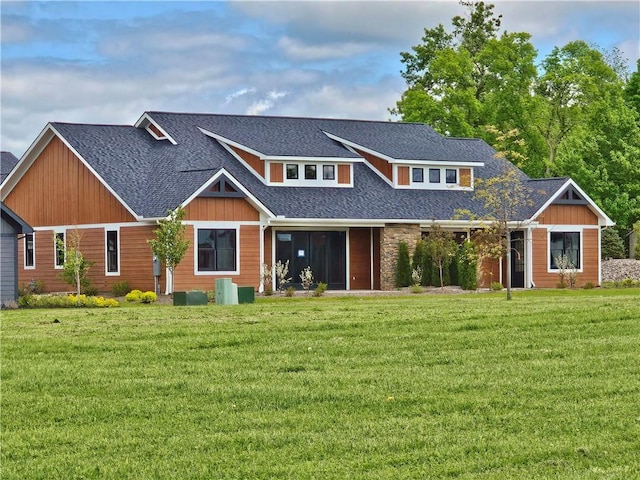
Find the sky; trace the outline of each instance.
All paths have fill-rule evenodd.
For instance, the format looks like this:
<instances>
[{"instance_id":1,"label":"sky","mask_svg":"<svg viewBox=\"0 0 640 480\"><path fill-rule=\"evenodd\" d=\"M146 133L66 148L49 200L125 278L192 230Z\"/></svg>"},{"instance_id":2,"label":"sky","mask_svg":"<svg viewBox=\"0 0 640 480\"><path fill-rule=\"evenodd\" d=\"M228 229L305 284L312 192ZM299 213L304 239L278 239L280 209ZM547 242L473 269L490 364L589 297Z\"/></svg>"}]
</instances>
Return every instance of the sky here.
<instances>
[{"instance_id":1,"label":"sky","mask_svg":"<svg viewBox=\"0 0 640 480\"><path fill-rule=\"evenodd\" d=\"M146 111L198 112L387 120L394 119L389 112L406 88L401 72L400 53L420 43L424 30L442 24L450 31L452 17L466 12L457 1L233 1L174 2L170 1L49 1L0 1L0 149L21 157L48 122L60 122L132 125ZM632 72L640 55L640 1L495 1L494 13L502 15L502 29L511 32L528 32L538 52L538 63L555 47L561 47L574 40L582 40L608 50L618 47Z\"/></svg>"}]
</instances>

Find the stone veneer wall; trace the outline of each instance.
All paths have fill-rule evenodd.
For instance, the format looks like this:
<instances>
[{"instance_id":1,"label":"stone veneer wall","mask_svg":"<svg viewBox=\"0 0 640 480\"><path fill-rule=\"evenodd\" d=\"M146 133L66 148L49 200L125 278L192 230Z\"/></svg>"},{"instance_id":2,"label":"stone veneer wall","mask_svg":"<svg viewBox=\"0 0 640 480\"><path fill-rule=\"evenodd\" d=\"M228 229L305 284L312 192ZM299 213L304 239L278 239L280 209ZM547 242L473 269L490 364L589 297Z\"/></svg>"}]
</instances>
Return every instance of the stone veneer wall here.
<instances>
[{"instance_id":1,"label":"stone veneer wall","mask_svg":"<svg viewBox=\"0 0 640 480\"><path fill-rule=\"evenodd\" d=\"M395 289L395 274L398 252L398 244L402 241L406 242L409 248L410 256L412 256L416 243L421 237L421 230L419 225L415 224L388 224L381 230L380 239L380 270L381 290L391 290Z\"/></svg>"}]
</instances>

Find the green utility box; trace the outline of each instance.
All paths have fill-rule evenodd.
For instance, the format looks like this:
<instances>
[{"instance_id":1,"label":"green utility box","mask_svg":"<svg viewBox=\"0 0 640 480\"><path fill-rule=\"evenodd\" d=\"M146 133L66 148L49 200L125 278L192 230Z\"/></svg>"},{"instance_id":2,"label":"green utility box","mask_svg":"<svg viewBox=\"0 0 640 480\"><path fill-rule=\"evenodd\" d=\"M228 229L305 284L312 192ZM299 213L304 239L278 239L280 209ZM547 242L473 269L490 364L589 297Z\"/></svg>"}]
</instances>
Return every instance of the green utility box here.
<instances>
[{"instance_id":1,"label":"green utility box","mask_svg":"<svg viewBox=\"0 0 640 480\"><path fill-rule=\"evenodd\" d=\"M254 303L255 296L255 292L253 287L249 286L243 287L238 287L238 303L242 304L245 303Z\"/></svg>"},{"instance_id":2,"label":"green utility box","mask_svg":"<svg viewBox=\"0 0 640 480\"><path fill-rule=\"evenodd\" d=\"M199 305L206 305L208 300L206 292L195 290L194 291L184 292L174 292L173 297L173 306Z\"/></svg>"},{"instance_id":3,"label":"green utility box","mask_svg":"<svg viewBox=\"0 0 640 480\"><path fill-rule=\"evenodd\" d=\"M215 286L215 300L216 304L223 305L231 305L238 304L238 288L236 284L232 282L231 278L220 278L216 279Z\"/></svg>"}]
</instances>

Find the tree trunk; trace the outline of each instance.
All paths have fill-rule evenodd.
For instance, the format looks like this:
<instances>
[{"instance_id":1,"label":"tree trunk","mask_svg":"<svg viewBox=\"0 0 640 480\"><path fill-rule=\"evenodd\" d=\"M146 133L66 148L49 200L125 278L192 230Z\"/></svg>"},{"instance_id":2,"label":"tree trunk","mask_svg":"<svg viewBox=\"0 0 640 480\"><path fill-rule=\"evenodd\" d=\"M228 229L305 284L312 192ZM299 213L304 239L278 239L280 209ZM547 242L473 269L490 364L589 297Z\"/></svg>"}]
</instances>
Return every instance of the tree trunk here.
<instances>
[{"instance_id":1,"label":"tree trunk","mask_svg":"<svg viewBox=\"0 0 640 480\"><path fill-rule=\"evenodd\" d=\"M506 254L506 265L507 263L506 272L507 300L512 300L511 289L511 246L510 229L507 229L506 234L506 241L507 245Z\"/></svg>"}]
</instances>

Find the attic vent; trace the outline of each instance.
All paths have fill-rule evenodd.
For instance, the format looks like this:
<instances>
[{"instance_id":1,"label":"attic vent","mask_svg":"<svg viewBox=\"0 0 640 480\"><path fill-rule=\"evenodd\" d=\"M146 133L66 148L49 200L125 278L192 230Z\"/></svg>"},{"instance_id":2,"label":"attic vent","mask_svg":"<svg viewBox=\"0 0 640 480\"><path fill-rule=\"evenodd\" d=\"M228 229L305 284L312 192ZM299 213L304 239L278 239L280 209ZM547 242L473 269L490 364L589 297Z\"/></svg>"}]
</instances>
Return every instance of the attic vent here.
<instances>
[{"instance_id":1,"label":"attic vent","mask_svg":"<svg viewBox=\"0 0 640 480\"><path fill-rule=\"evenodd\" d=\"M161 140L167 139L167 136L157 127L153 124L149 124L147 128L147 129L156 139Z\"/></svg>"},{"instance_id":2,"label":"attic vent","mask_svg":"<svg viewBox=\"0 0 640 480\"><path fill-rule=\"evenodd\" d=\"M570 186L555 200L554 204L570 204L585 205L589 203L583 198L581 194L578 193L574 187Z\"/></svg>"},{"instance_id":3,"label":"attic vent","mask_svg":"<svg viewBox=\"0 0 640 480\"><path fill-rule=\"evenodd\" d=\"M208 189L200 193L199 197L203 197L207 198L214 197L226 197L245 198L246 194L241 191L226 177L222 174L217 181L210 185Z\"/></svg>"}]
</instances>

